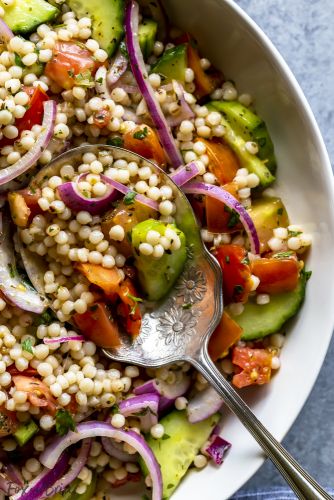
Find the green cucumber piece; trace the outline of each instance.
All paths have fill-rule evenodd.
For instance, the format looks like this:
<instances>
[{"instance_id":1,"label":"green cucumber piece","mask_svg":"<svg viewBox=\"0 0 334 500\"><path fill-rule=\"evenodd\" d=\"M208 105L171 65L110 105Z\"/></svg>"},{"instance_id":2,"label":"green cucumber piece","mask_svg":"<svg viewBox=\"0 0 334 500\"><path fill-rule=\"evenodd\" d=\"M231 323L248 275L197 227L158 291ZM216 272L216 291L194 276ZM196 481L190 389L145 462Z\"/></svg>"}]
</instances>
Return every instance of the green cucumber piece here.
<instances>
[{"instance_id":1,"label":"green cucumber piece","mask_svg":"<svg viewBox=\"0 0 334 500\"><path fill-rule=\"evenodd\" d=\"M19 445L22 446L26 444L39 430L39 429L38 425L32 420L30 420L24 423L21 423L14 434L14 436Z\"/></svg>"},{"instance_id":2,"label":"green cucumber piece","mask_svg":"<svg viewBox=\"0 0 334 500\"><path fill-rule=\"evenodd\" d=\"M160 422L164 427L165 433L163 439L155 439L151 436L146 437L147 443L151 448L160 466L162 475L163 485L163 500L167 499L171 496L190 466L201 447L208 439L213 429L220 419L221 416L217 413L205 420L194 424L189 422L185 411L179 411L175 410L163 418ZM145 477L149 473L143 461L139 461Z\"/></svg>"},{"instance_id":3,"label":"green cucumber piece","mask_svg":"<svg viewBox=\"0 0 334 500\"><path fill-rule=\"evenodd\" d=\"M162 81L164 85L170 82L174 79L184 84L185 78L185 70L187 67L187 44L182 44L171 48L165 51L164 53L152 67L149 73L156 73L160 75Z\"/></svg>"},{"instance_id":4,"label":"green cucumber piece","mask_svg":"<svg viewBox=\"0 0 334 500\"><path fill-rule=\"evenodd\" d=\"M155 41L157 32L158 26L157 22L151 19L144 19L139 26L138 34L139 42L143 56L145 60L150 56L153 51Z\"/></svg>"},{"instance_id":5,"label":"green cucumber piece","mask_svg":"<svg viewBox=\"0 0 334 500\"><path fill-rule=\"evenodd\" d=\"M241 166L246 168L251 172L259 176L261 188L265 188L271 185L274 181L275 177L266 165L266 163L257 156L249 153L245 147L246 142L233 128L222 114L222 124L225 128L224 140L236 154L240 162ZM220 111L211 103L209 103L205 106L211 111Z\"/></svg>"},{"instance_id":6,"label":"green cucumber piece","mask_svg":"<svg viewBox=\"0 0 334 500\"><path fill-rule=\"evenodd\" d=\"M3 4L5 14L3 18L5 22L14 33L24 35L29 34L34 31L41 24L46 23L51 21L60 13L59 9L44 0L15 0L12 5L8 6Z\"/></svg>"},{"instance_id":7,"label":"green cucumber piece","mask_svg":"<svg viewBox=\"0 0 334 500\"><path fill-rule=\"evenodd\" d=\"M287 211L281 199L277 197L262 197L252 201L252 204L248 211L253 221L260 241L261 249L260 247L261 253L269 249L268 242L273 236L273 229L280 227L287 227L289 224L289 219Z\"/></svg>"},{"instance_id":8,"label":"green cucumber piece","mask_svg":"<svg viewBox=\"0 0 334 500\"><path fill-rule=\"evenodd\" d=\"M262 119L251 110L237 101L212 101L211 105L215 107L217 111L221 112L226 120L231 126L235 132L241 136L246 141L254 141L258 144L259 150L258 157L264 161L271 172L275 174L276 166L276 161L274 153L274 146L265 123Z\"/></svg>"},{"instance_id":9,"label":"green cucumber piece","mask_svg":"<svg viewBox=\"0 0 334 500\"><path fill-rule=\"evenodd\" d=\"M243 334L241 339L246 341L260 339L268 335L276 333L280 331L288 320L296 314L302 305L305 296L307 277L307 273L302 272L296 289L290 292L279 294L271 295L269 303L264 305L258 305L252 297L246 304L242 314L238 316L232 316L235 321L243 328Z\"/></svg>"},{"instance_id":10,"label":"green cucumber piece","mask_svg":"<svg viewBox=\"0 0 334 500\"><path fill-rule=\"evenodd\" d=\"M124 33L123 22L124 24L124 0L68 0L67 4L75 13L78 18L89 17L93 20L92 25L92 36L99 44L101 48L107 51L108 55L112 56L116 50Z\"/></svg>"},{"instance_id":11,"label":"green cucumber piece","mask_svg":"<svg viewBox=\"0 0 334 500\"><path fill-rule=\"evenodd\" d=\"M135 263L138 273L138 278L141 286L148 300L153 301L159 300L168 293L181 273L187 258L186 243L186 239L184 233L177 228L174 224L165 224L159 221L153 219L149 219L138 224L132 229L131 236L131 241L134 249ZM146 241L146 236L149 230L153 230L157 231L163 236L167 227L173 229L179 237L181 241L181 247L177 250L165 252L161 258L155 259L150 256L141 255L138 250L140 244Z\"/></svg>"}]
</instances>

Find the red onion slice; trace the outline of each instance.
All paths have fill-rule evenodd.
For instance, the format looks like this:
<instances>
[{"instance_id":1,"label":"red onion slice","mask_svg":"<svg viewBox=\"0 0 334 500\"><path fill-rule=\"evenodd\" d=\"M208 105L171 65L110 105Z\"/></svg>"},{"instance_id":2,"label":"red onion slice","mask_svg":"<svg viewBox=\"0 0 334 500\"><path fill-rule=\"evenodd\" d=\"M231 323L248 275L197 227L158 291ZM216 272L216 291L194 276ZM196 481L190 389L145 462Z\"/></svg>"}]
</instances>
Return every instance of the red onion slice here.
<instances>
[{"instance_id":1,"label":"red onion slice","mask_svg":"<svg viewBox=\"0 0 334 500\"><path fill-rule=\"evenodd\" d=\"M83 336L79 335L75 335L71 336L58 337L48 338L43 338L43 341L46 345L51 344L58 343L62 343L70 341L81 341L81 342L85 341L85 338Z\"/></svg>"},{"instance_id":2,"label":"red onion slice","mask_svg":"<svg viewBox=\"0 0 334 500\"><path fill-rule=\"evenodd\" d=\"M39 500L43 495L47 494L48 491L54 484L64 473L68 465L69 459L69 455L65 453L61 455L60 453L54 463L52 468L45 468L36 478L26 485L23 491L20 488L20 491L11 497L11 500Z\"/></svg>"},{"instance_id":3,"label":"red onion slice","mask_svg":"<svg viewBox=\"0 0 334 500\"><path fill-rule=\"evenodd\" d=\"M37 162L41 155L48 145L52 137L56 114L56 102L52 100L44 102L44 114L42 124L42 131L34 145L31 149L14 164L0 170L0 186L14 179L32 167Z\"/></svg>"},{"instance_id":4,"label":"red onion slice","mask_svg":"<svg viewBox=\"0 0 334 500\"><path fill-rule=\"evenodd\" d=\"M195 114L185 99L183 86L175 80L173 80L172 84L174 91L176 95L181 108L180 112L175 116L167 116L167 122L170 127L174 127L179 125L183 120L190 120L194 118Z\"/></svg>"},{"instance_id":5,"label":"red onion slice","mask_svg":"<svg viewBox=\"0 0 334 500\"><path fill-rule=\"evenodd\" d=\"M10 463L6 463L8 464L5 464L1 472L5 474L8 478L11 481L20 486L24 486L24 482L20 472L16 466Z\"/></svg>"},{"instance_id":6,"label":"red onion slice","mask_svg":"<svg viewBox=\"0 0 334 500\"><path fill-rule=\"evenodd\" d=\"M181 166L170 175L171 179L175 182L174 183L180 187L182 186L191 180L195 177L200 174L201 170L201 169L198 165L198 161L194 161L187 164L188 165Z\"/></svg>"},{"instance_id":7,"label":"red onion slice","mask_svg":"<svg viewBox=\"0 0 334 500\"><path fill-rule=\"evenodd\" d=\"M249 238L251 250L252 253L256 254L260 254L260 243L255 226L248 212L239 201L229 193L220 187L200 182L190 182L183 186L182 189L186 194L197 194L209 196L222 202L231 209L237 212Z\"/></svg>"},{"instance_id":8,"label":"red onion slice","mask_svg":"<svg viewBox=\"0 0 334 500\"><path fill-rule=\"evenodd\" d=\"M110 178L104 175L100 175L101 178L104 182L109 184L122 194L126 195L134 192L134 190L121 183ZM135 201L140 203L156 211L159 211L159 206L157 202L141 194L137 193L136 192Z\"/></svg>"},{"instance_id":9,"label":"red onion slice","mask_svg":"<svg viewBox=\"0 0 334 500\"><path fill-rule=\"evenodd\" d=\"M105 437L101 437L101 442L105 451L111 456L115 458L116 458L122 462L133 462L133 463L138 461L138 454L133 454L127 453L120 447L124 446L120 443L117 443L110 439Z\"/></svg>"},{"instance_id":10,"label":"red onion slice","mask_svg":"<svg viewBox=\"0 0 334 500\"><path fill-rule=\"evenodd\" d=\"M16 264L14 252L12 245L10 222L8 217L3 214L3 226L0 241L0 290L8 301L13 304L24 310L40 314L44 311L47 305L46 301L36 291L30 284L26 283L18 273L16 269Z\"/></svg>"},{"instance_id":11,"label":"red onion slice","mask_svg":"<svg viewBox=\"0 0 334 500\"><path fill-rule=\"evenodd\" d=\"M6 44L10 39L14 37L14 35L13 33L3 19L0 18L0 44Z\"/></svg>"},{"instance_id":12,"label":"red onion slice","mask_svg":"<svg viewBox=\"0 0 334 500\"><path fill-rule=\"evenodd\" d=\"M211 458L212 458L217 465L221 465L225 456L226 452L230 449L232 445L227 441L218 435L213 435L210 439L209 445L205 449L205 453Z\"/></svg>"},{"instance_id":13,"label":"red onion slice","mask_svg":"<svg viewBox=\"0 0 334 500\"><path fill-rule=\"evenodd\" d=\"M102 197L94 198L86 198L79 190L78 183L82 177L80 176L77 182L67 182L58 186L58 192L62 200L68 208L69 208L74 212L86 211L93 215L101 214L108 209L113 201L115 201L118 195L117 191L108 184L106 193Z\"/></svg>"},{"instance_id":14,"label":"red onion slice","mask_svg":"<svg viewBox=\"0 0 334 500\"><path fill-rule=\"evenodd\" d=\"M87 438L83 440L83 441L77 457L72 464L69 469L64 476L52 485L53 492L58 494L64 491L68 485L72 483L78 476L81 471L85 465L88 459L91 448L92 442L92 438ZM40 498L43 500L47 498L50 498L50 494L46 493Z\"/></svg>"},{"instance_id":15,"label":"red onion slice","mask_svg":"<svg viewBox=\"0 0 334 500\"><path fill-rule=\"evenodd\" d=\"M133 392L137 395L151 393L155 393L160 396L159 407L159 414L163 413L174 405L176 398L184 395L188 391L191 382L190 377L186 376L182 378L182 380L171 385L161 380L157 379L153 379L148 381L142 385L135 388Z\"/></svg>"},{"instance_id":16,"label":"red onion slice","mask_svg":"<svg viewBox=\"0 0 334 500\"><path fill-rule=\"evenodd\" d=\"M140 48L138 38L138 19L139 9L137 3L132 0L128 2L126 7L125 22L126 42L132 71L137 82L139 89L145 100L153 122L155 126L162 145L169 158L171 165L176 168L183 164L182 156L175 143L174 138L152 88L148 80L148 75L143 57Z\"/></svg>"},{"instance_id":17,"label":"red onion slice","mask_svg":"<svg viewBox=\"0 0 334 500\"><path fill-rule=\"evenodd\" d=\"M215 389L210 386L199 393L197 393L195 397L189 401L187 408L187 412L188 418L190 423L196 423L204 420L216 413L221 408L223 403L223 399L219 396Z\"/></svg>"},{"instance_id":18,"label":"red onion slice","mask_svg":"<svg viewBox=\"0 0 334 500\"><path fill-rule=\"evenodd\" d=\"M77 425L77 432L69 431L64 437L57 437L44 451L40 456L40 462L51 470L56 465L59 458L65 449L81 440L86 438L103 437L123 441L137 450L141 456L150 474L152 482L152 500L161 500L162 496L162 479L160 467L152 451L142 436L130 430L118 429L107 423L99 421L90 421ZM32 500L32 498L26 499L21 500Z\"/></svg>"},{"instance_id":19,"label":"red onion slice","mask_svg":"<svg viewBox=\"0 0 334 500\"><path fill-rule=\"evenodd\" d=\"M138 416L140 420L141 424L141 429L145 432L149 432L153 425L157 424L158 420L158 416L159 396L155 393L147 393L140 395L123 400L119 404L119 409L120 413L126 417L131 416Z\"/></svg>"},{"instance_id":20,"label":"red onion slice","mask_svg":"<svg viewBox=\"0 0 334 500\"><path fill-rule=\"evenodd\" d=\"M111 87L115 87L120 78L124 74L127 69L128 65L128 60L126 56L119 50L118 50L111 64L110 68L106 74L106 78L107 84Z\"/></svg>"}]
</instances>

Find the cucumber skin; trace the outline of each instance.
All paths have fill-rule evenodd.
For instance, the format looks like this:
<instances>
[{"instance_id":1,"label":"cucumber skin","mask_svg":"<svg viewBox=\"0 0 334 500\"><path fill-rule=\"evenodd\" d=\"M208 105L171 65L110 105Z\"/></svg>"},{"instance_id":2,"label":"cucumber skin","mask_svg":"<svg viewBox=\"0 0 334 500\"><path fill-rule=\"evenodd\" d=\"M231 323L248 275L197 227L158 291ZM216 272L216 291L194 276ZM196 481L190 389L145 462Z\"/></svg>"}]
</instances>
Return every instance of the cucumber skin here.
<instances>
[{"instance_id":1,"label":"cucumber skin","mask_svg":"<svg viewBox=\"0 0 334 500\"><path fill-rule=\"evenodd\" d=\"M26 444L39 430L39 428L36 423L32 420L29 421L21 424L18 428L14 434L14 436L20 446L22 446Z\"/></svg>"},{"instance_id":2,"label":"cucumber skin","mask_svg":"<svg viewBox=\"0 0 334 500\"><path fill-rule=\"evenodd\" d=\"M162 78L162 82L165 84L170 82L174 79L184 84L185 70L187 66L187 46L184 44L182 44L167 50L158 60L151 69L149 73L158 73Z\"/></svg>"},{"instance_id":3,"label":"cucumber skin","mask_svg":"<svg viewBox=\"0 0 334 500\"><path fill-rule=\"evenodd\" d=\"M271 334L279 332L288 320L296 314L302 305L305 295L307 278L306 274L302 272L297 287L294 291L282 294L272 295L269 303L264 305L259 305L254 302L250 302L246 303L242 314L233 318L243 329L242 340L247 341L261 339Z\"/></svg>"},{"instance_id":4,"label":"cucumber skin","mask_svg":"<svg viewBox=\"0 0 334 500\"><path fill-rule=\"evenodd\" d=\"M153 51L155 41L158 27L158 24L154 20L150 19L144 19L139 27L138 35L139 39L139 43L145 60L150 56Z\"/></svg>"},{"instance_id":5,"label":"cucumber skin","mask_svg":"<svg viewBox=\"0 0 334 500\"><path fill-rule=\"evenodd\" d=\"M16 0L12 6L5 7L5 11L4 20L9 27L15 34L28 35L36 30L39 25L53 20L60 12L58 8L45 1L32 2L37 4L32 7L28 7L32 0ZM27 20L22 20L25 10L27 14ZM43 7L42 17L39 8ZM32 12L28 12L29 8L32 8Z\"/></svg>"},{"instance_id":6,"label":"cucumber skin","mask_svg":"<svg viewBox=\"0 0 334 500\"><path fill-rule=\"evenodd\" d=\"M150 436L146 440L156 457L161 469L163 482L163 500L167 500L173 493L190 466L201 447L208 439L213 429L222 416L218 412L205 420L194 424L189 423L187 416L185 411L175 410L159 421L165 428L165 436L170 436L166 439L159 439L157 440ZM140 465L145 477L149 472L141 459ZM189 452L185 457L188 448ZM174 467L173 459L176 463Z\"/></svg>"}]
</instances>

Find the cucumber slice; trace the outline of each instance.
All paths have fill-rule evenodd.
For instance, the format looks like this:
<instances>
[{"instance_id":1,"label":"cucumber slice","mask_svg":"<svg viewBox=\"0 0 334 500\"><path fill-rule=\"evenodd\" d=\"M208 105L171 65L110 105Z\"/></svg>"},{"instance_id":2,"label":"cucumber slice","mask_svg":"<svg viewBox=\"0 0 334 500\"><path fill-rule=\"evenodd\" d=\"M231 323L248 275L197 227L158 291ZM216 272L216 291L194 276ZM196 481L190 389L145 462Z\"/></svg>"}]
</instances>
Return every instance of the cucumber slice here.
<instances>
[{"instance_id":1,"label":"cucumber slice","mask_svg":"<svg viewBox=\"0 0 334 500\"><path fill-rule=\"evenodd\" d=\"M75 13L78 18L89 17L93 19L92 30L92 38L99 42L101 48L108 52L108 56L112 56L117 48L124 32L123 26L124 18L124 0L68 0L68 5Z\"/></svg>"},{"instance_id":2,"label":"cucumber slice","mask_svg":"<svg viewBox=\"0 0 334 500\"><path fill-rule=\"evenodd\" d=\"M155 301L159 300L168 293L181 273L187 258L186 245L186 239L184 233L177 228L174 224L165 224L159 221L153 219L149 219L138 224L132 229L131 236L132 245L135 250L135 265L137 269L139 282L149 301ZM140 253L138 250L140 244L146 242L146 236L149 230L153 230L157 231L164 236L166 228L174 230L181 240L181 247L177 250L171 250L167 252L160 258L156 259L151 256L146 256Z\"/></svg>"},{"instance_id":3,"label":"cucumber slice","mask_svg":"<svg viewBox=\"0 0 334 500\"><path fill-rule=\"evenodd\" d=\"M179 411L175 410L162 419L160 423L164 426L165 433L163 438L157 440L150 436L147 438L147 442L154 453L161 468L163 483L163 500L167 499L171 496L190 466L201 447L207 440L221 416L217 413L202 422L194 424L189 423L185 411ZM141 460L140 464L144 474L147 475L148 471L144 463Z\"/></svg>"},{"instance_id":4,"label":"cucumber slice","mask_svg":"<svg viewBox=\"0 0 334 500\"><path fill-rule=\"evenodd\" d=\"M263 197L252 201L252 205L248 210L248 211L253 221L260 241L261 253L269 249L268 242L273 235L273 230L278 227L287 227L289 224L289 219L287 211L281 199L277 197Z\"/></svg>"},{"instance_id":5,"label":"cucumber slice","mask_svg":"<svg viewBox=\"0 0 334 500\"><path fill-rule=\"evenodd\" d=\"M24 423L23 423L19 426L14 434L14 436L19 445L22 446L28 442L39 430L39 428L36 423L32 420L30 420Z\"/></svg>"},{"instance_id":6,"label":"cucumber slice","mask_svg":"<svg viewBox=\"0 0 334 500\"><path fill-rule=\"evenodd\" d=\"M265 188L271 185L274 181L275 177L266 165L259 157L248 152L245 147L246 141L234 130L230 124L222 114L222 124L225 128L224 140L236 154L240 162L241 166L246 168L251 172L252 172L259 176L261 188ZM211 103L209 103L205 106L211 111L220 111Z\"/></svg>"},{"instance_id":7,"label":"cucumber slice","mask_svg":"<svg viewBox=\"0 0 334 500\"><path fill-rule=\"evenodd\" d=\"M243 329L242 340L252 340L259 339L271 334L279 332L288 320L297 313L301 306L305 296L307 277L307 273L303 272L300 277L299 283L294 291L271 296L269 304L259 305L252 299L246 303L242 314L233 318Z\"/></svg>"},{"instance_id":8,"label":"cucumber slice","mask_svg":"<svg viewBox=\"0 0 334 500\"><path fill-rule=\"evenodd\" d=\"M222 113L224 117L236 133L240 135L245 141L256 141L260 149L258 155L260 159L264 161L271 172L275 174L276 168L276 161L274 153L274 147L265 123L261 118L248 108L237 101L212 101L211 103L218 111Z\"/></svg>"},{"instance_id":9,"label":"cucumber slice","mask_svg":"<svg viewBox=\"0 0 334 500\"><path fill-rule=\"evenodd\" d=\"M35 30L39 25L51 21L59 14L59 10L54 6L44 0L15 0L12 5L8 6L3 4L4 12L5 10L4 21L14 33L24 35L29 34Z\"/></svg>"},{"instance_id":10,"label":"cucumber slice","mask_svg":"<svg viewBox=\"0 0 334 500\"><path fill-rule=\"evenodd\" d=\"M170 82L174 79L184 84L185 78L185 70L187 66L187 44L181 44L165 51L158 61L151 67L150 73L158 73L161 77L163 84L166 84Z\"/></svg>"},{"instance_id":11,"label":"cucumber slice","mask_svg":"<svg viewBox=\"0 0 334 500\"><path fill-rule=\"evenodd\" d=\"M145 60L150 56L153 50L157 32L158 26L157 22L151 19L144 19L140 25L138 32L139 42L143 56Z\"/></svg>"}]
</instances>

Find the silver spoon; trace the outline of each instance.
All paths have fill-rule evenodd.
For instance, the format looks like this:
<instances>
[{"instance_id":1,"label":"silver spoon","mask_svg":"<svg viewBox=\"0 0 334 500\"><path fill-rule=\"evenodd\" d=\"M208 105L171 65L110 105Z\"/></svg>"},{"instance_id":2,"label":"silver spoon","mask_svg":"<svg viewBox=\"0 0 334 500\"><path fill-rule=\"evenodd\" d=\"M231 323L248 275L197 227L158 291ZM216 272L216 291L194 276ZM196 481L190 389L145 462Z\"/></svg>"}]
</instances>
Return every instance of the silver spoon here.
<instances>
[{"instance_id":1,"label":"silver spoon","mask_svg":"<svg viewBox=\"0 0 334 500\"><path fill-rule=\"evenodd\" d=\"M122 335L122 346L116 349L103 349L104 354L115 361L147 367L158 367L181 361L189 362L203 375L222 397L227 405L253 436L296 494L300 500L332 500L330 496L299 464L272 435L257 418L235 390L219 371L209 357L207 348L211 334L219 322L223 312L222 275L219 264L202 243L197 222L186 196L162 170L152 163L139 156L124 149L100 145L98 146L82 146L61 155L39 172L33 182L38 185L45 175L55 175L65 163L76 161L86 152L96 152L107 149L111 151L114 159L124 159L149 165L162 178L164 183L172 188L175 197L176 211L174 215L176 224L186 235L188 248L188 258L185 268L176 285L169 294L160 303L147 304L139 336L131 342L128 335Z\"/></svg>"}]
</instances>

